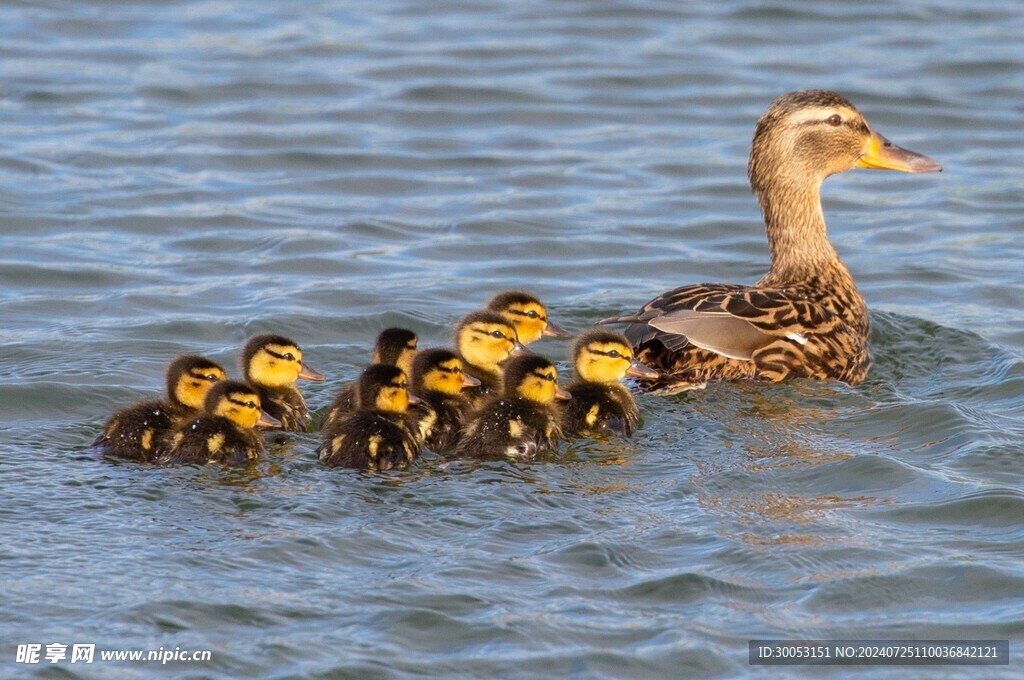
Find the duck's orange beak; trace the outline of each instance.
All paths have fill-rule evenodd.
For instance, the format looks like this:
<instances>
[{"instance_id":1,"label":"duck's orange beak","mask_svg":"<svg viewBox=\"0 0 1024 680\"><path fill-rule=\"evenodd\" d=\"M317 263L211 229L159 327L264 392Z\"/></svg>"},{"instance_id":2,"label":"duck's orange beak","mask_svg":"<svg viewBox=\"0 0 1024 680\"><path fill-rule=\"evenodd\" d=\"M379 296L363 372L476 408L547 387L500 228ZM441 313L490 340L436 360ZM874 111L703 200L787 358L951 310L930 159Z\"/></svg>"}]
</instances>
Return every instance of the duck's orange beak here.
<instances>
[{"instance_id":1,"label":"duck's orange beak","mask_svg":"<svg viewBox=\"0 0 1024 680\"><path fill-rule=\"evenodd\" d=\"M423 400L410 392L408 395L408 401L409 405L416 405L422 403Z\"/></svg>"},{"instance_id":2,"label":"duck's orange beak","mask_svg":"<svg viewBox=\"0 0 1024 680\"><path fill-rule=\"evenodd\" d=\"M856 164L857 168L884 169L915 173L942 171L942 166L926 156L897 146L877 132L872 132L866 151Z\"/></svg>"},{"instance_id":3,"label":"duck's orange beak","mask_svg":"<svg viewBox=\"0 0 1024 680\"><path fill-rule=\"evenodd\" d=\"M304 379L318 382L322 382L326 379L324 375L303 364L300 372L298 376L299 379Z\"/></svg>"},{"instance_id":4,"label":"duck's orange beak","mask_svg":"<svg viewBox=\"0 0 1024 680\"><path fill-rule=\"evenodd\" d=\"M475 387L481 385L481 381L473 376L469 375L468 373L464 373L463 376L462 388L468 388Z\"/></svg>"},{"instance_id":5,"label":"duck's orange beak","mask_svg":"<svg viewBox=\"0 0 1024 680\"><path fill-rule=\"evenodd\" d=\"M261 410L260 417L256 423L256 426L270 429L283 427L281 421L264 411Z\"/></svg>"},{"instance_id":6,"label":"duck's orange beak","mask_svg":"<svg viewBox=\"0 0 1024 680\"><path fill-rule=\"evenodd\" d=\"M566 401L572 399L572 394L560 386L556 386L555 399Z\"/></svg>"}]
</instances>

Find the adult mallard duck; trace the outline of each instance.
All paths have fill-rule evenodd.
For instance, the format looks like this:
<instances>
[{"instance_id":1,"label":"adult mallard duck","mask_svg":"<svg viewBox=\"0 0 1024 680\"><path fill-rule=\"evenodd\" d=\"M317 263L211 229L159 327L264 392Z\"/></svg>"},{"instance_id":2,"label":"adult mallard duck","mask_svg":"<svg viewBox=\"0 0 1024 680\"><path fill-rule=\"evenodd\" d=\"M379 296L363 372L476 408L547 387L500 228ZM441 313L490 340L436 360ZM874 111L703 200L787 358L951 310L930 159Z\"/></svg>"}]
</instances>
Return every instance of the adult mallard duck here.
<instances>
[{"instance_id":1,"label":"adult mallard duck","mask_svg":"<svg viewBox=\"0 0 1024 680\"><path fill-rule=\"evenodd\" d=\"M625 333L636 349L636 357L663 375L647 384L649 391L668 394L700 386L710 380L753 379L776 381L800 377L838 380L855 385L863 381L871 367L867 307L850 274L828 240L820 200L820 186L825 177L858 167L920 173L942 170L939 164L924 156L894 145L873 129L851 103L834 91L810 90L786 94L773 101L756 125L748 168L750 182L764 216L771 257L770 271L752 286L725 284L699 284L680 287L649 301L637 314L606 319L600 323L628 323Z\"/></svg>"}]
</instances>

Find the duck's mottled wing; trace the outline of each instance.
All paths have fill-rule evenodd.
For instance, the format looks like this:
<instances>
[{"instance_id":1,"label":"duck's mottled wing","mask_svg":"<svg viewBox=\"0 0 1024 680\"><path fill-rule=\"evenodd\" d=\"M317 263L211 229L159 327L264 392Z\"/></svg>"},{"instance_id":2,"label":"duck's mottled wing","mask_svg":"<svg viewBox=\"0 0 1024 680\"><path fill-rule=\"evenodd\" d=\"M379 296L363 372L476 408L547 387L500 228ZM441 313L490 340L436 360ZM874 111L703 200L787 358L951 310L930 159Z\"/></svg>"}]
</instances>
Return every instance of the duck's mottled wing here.
<instances>
[{"instance_id":1,"label":"duck's mottled wing","mask_svg":"<svg viewBox=\"0 0 1024 680\"><path fill-rule=\"evenodd\" d=\"M652 300L637 315L610 320L631 322L625 333L635 347L655 338L673 352L690 344L733 359L750 360L754 352L784 335L800 343L805 340L803 333L811 329L815 332L828 332L838 321L834 315L795 292L784 289L768 289L718 284L697 284L676 289Z\"/></svg>"},{"instance_id":2,"label":"duck's mottled wing","mask_svg":"<svg viewBox=\"0 0 1024 680\"><path fill-rule=\"evenodd\" d=\"M702 312L688 309L680 309L655 318L648 322L649 326L665 334L684 338L694 345L732 359L750 360L755 351L765 346L774 340L774 336L760 330L749 322L725 312L719 311Z\"/></svg>"}]
</instances>

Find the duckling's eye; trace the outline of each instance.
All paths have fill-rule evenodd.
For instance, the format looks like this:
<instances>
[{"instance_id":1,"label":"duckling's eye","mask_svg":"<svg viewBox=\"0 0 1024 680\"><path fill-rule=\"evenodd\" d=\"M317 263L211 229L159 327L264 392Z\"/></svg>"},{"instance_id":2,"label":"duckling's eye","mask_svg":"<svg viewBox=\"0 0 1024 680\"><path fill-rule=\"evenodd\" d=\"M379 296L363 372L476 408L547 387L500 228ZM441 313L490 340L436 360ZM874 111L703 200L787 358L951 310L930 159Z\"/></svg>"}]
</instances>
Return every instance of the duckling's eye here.
<instances>
[{"instance_id":1,"label":"duckling's eye","mask_svg":"<svg viewBox=\"0 0 1024 680\"><path fill-rule=\"evenodd\" d=\"M492 337L496 338L501 339L505 338L505 335L500 331L496 330L491 333Z\"/></svg>"},{"instance_id":2,"label":"duckling's eye","mask_svg":"<svg viewBox=\"0 0 1024 680\"><path fill-rule=\"evenodd\" d=\"M837 126L841 125L843 121L842 117L838 114L834 114L828 118L826 122L832 126Z\"/></svg>"},{"instance_id":3,"label":"duckling's eye","mask_svg":"<svg viewBox=\"0 0 1024 680\"><path fill-rule=\"evenodd\" d=\"M283 358L289 361L295 361L295 357L292 353L288 352L290 353L285 353Z\"/></svg>"},{"instance_id":4,"label":"duckling's eye","mask_svg":"<svg viewBox=\"0 0 1024 680\"><path fill-rule=\"evenodd\" d=\"M608 352L608 356L614 358L621 358L622 356L620 352L616 350L610 350L612 351Z\"/></svg>"},{"instance_id":5,"label":"duckling's eye","mask_svg":"<svg viewBox=\"0 0 1024 680\"><path fill-rule=\"evenodd\" d=\"M206 381L207 380L213 382L217 381L218 377L217 375L213 374L209 374L205 376Z\"/></svg>"},{"instance_id":6,"label":"duckling's eye","mask_svg":"<svg viewBox=\"0 0 1024 680\"><path fill-rule=\"evenodd\" d=\"M244 404L249 408L253 409L257 408L257 407L256 403L252 401L249 401Z\"/></svg>"},{"instance_id":7,"label":"duckling's eye","mask_svg":"<svg viewBox=\"0 0 1024 680\"><path fill-rule=\"evenodd\" d=\"M540 316L539 315L535 310L530 310L527 314L528 317L532 319L536 319Z\"/></svg>"}]
</instances>

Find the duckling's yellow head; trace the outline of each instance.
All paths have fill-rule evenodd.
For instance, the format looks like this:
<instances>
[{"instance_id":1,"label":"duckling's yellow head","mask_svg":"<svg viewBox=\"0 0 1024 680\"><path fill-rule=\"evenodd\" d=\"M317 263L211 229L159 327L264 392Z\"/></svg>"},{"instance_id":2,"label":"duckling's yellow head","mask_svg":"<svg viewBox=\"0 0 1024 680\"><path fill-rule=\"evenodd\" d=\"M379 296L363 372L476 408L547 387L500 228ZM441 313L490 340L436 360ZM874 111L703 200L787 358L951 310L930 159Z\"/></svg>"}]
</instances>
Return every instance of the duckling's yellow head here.
<instances>
[{"instance_id":1,"label":"duckling's yellow head","mask_svg":"<svg viewBox=\"0 0 1024 680\"><path fill-rule=\"evenodd\" d=\"M881 135L873 131L865 119L849 101L837 93L823 90L805 90L782 95L771 104L756 125L748 169L752 188L759 194L770 187L802 186L811 183L818 184L828 176L857 167L896 170L915 173L941 170L941 166L927 157L894 145Z\"/></svg>"},{"instance_id":2,"label":"duckling's yellow head","mask_svg":"<svg viewBox=\"0 0 1024 680\"><path fill-rule=\"evenodd\" d=\"M486 309L466 315L456 327L456 341L459 352L465 363L494 374L501 373L500 365L515 351L521 351L515 327L500 314Z\"/></svg>"},{"instance_id":3,"label":"duckling's yellow head","mask_svg":"<svg viewBox=\"0 0 1024 680\"><path fill-rule=\"evenodd\" d=\"M590 382L605 383L617 382L627 375L650 378L659 377L656 372L635 360L631 346L625 336L618 332L595 328L585 332L578 337L573 348L573 362L577 373L582 380Z\"/></svg>"},{"instance_id":4,"label":"duckling's yellow head","mask_svg":"<svg viewBox=\"0 0 1024 680\"><path fill-rule=\"evenodd\" d=\"M293 385L299 378L323 382L324 376L303 364L303 352L295 342L282 336L270 334L254 336L246 344L242 353L242 368L245 379L255 385L274 388Z\"/></svg>"},{"instance_id":5,"label":"duckling's yellow head","mask_svg":"<svg viewBox=\"0 0 1024 680\"><path fill-rule=\"evenodd\" d=\"M225 417L244 429L252 429L258 425L266 427L278 427L281 423L261 410L261 401L257 392L250 386L242 382L225 380L217 383L208 392L204 401L204 409L207 413L217 416Z\"/></svg>"},{"instance_id":6,"label":"duckling's yellow head","mask_svg":"<svg viewBox=\"0 0 1024 680\"><path fill-rule=\"evenodd\" d=\"M413 362L417 353L418 336L410 330L399 328L388 328L381 332L376 341L372 362L397 366L403 370L407 375L411 374Z\"/></svg>"},{"instance_id":7,"label":"duckling's yellow head","mask_svg":"<svg viewBox=\"0 0 1024 680\"><path fill-rule=\"evenodd\" d=\"M535 402L543 404L551 404L555 398L566 399L570 398L568 394L557 385L557 370L554 364L546 358L535 354L529 354L512 358L505 367L504 376L505 392L506 396L520 396Z\"/></svg>"},{"instance_id":8,"label":"duckling's yellow head","mask_svg":"<svg viewBox=\"0 0 1024 680\"><path fill-rule=\"evenodd\" d=\"M412 376L413 393L422 396L423 392L433 391L457 396L463 388L478 385L480 381L464 373L462 361L456 353L450 350L438 348L432 348L419 353L413 363Z\"/></svg>"},{"instance_id":9,"label":"duckling's yellow head","mask_svg":"<svg viewBox=\"0 0 1024 680\"><path fill-rule=\"evenodd\" d=\"M214 384L227 379L224 369L217 363L204 357L196 355L183 355L174 360L167 369L167 391L169 399L173 402L192 409L202 409L206 394Z\"/></svg>"},{"instance_id":10,"label":"duckling's yellow head","mask_svg":"<svg viewBox=\"0 0 1024 680\"><path fill-rule=\"evenodd\" d=\"M506 291L495 296L488 302L487 309L498 312L515 326L519 340L522 344L527 345L538 340L543 336L566 338L571 336L548 319L548 311L538 298L528 293L520 291Z\"/></svg>"},{"instance_id":11,"label":"duckling's yellow head","mask_svg":"<svg viewBox=\"0 0 1024 680\"><path fill-rule=\"evenodd\" d=\"M411 401L408 389L408 381L405 373L399 367L382 364L374 364L364 369L357 382L357 406L362 409L375 410L393 413L405 413Z\"/></svg>"}]
</instances>

